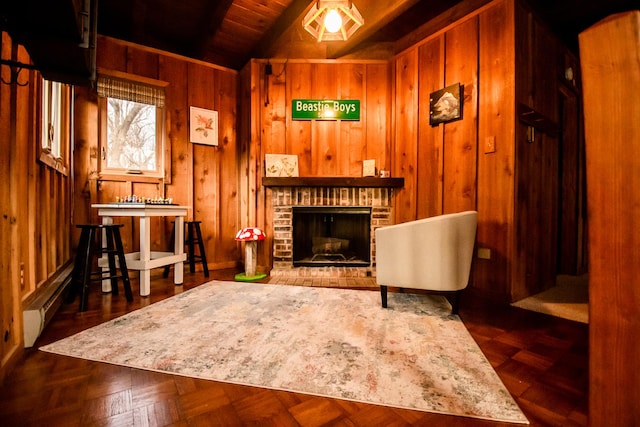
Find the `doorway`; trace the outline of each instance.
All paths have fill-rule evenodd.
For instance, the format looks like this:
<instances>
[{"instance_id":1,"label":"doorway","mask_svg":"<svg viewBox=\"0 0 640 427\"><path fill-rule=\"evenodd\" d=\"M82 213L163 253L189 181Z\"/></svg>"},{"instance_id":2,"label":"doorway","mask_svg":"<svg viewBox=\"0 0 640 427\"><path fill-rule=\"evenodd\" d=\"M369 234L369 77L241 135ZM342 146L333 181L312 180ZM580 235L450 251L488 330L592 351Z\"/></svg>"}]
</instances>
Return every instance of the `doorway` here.
<instances>
[{"instance_id":1,"label":"doorway","mask_svg":"<svg viewBox=\"0 0 640 427\"><path fill-rule=\"evenodd\" d=\"M588 267L588 261L586 228L586 198L585 147L582 126L582 115L578 95L574 89L561 83L559 87L559 106L561 130L559 140L559 154L558 229L557 274L577 276L587 273Z\"/></svg>"}]
</instances>

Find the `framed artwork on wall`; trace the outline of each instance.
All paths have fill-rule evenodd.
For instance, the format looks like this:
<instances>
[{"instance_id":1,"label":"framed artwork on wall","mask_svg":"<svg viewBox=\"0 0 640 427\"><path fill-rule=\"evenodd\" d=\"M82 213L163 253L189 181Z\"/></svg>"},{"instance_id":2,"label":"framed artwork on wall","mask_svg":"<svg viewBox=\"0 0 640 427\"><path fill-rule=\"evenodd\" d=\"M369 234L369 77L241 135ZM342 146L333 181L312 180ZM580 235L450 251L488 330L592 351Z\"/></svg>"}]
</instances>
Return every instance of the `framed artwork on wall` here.
<instances>
[{"instance_id":1,"label":"framed artwork on wall","mask_svg":"<svg viewBox=\"0 0 640 427\"><path fill-rule=\"evenodd\" d=\"M436 126L440 124L456 120L462 119L463 103L463 85L457 83L434 92L430 93L430 114L429 121L431 126Z\"/></svg>"},{"instance_id":2,"label":"framed artwork on wall","mask_svg":"<svg viewBox=\"0 0 640 427\"><path fill-rule=\"evenodd\" d=\"M191 106L189 119L190 127L190 141L193 143L217 146L218 144L218 112L216 111Z\"/></svg>"},{"instance_id":3,"label":"framed artwork on wall","mask_svg":"<svg viewBox=\"0 0 640 427\"><path fill-rule=\"evenodd\" d=\"M298 159L297 155L271 154L265 154L265 171L267 177L299 177L298 164Z\"/></svg>"}]
</instances>

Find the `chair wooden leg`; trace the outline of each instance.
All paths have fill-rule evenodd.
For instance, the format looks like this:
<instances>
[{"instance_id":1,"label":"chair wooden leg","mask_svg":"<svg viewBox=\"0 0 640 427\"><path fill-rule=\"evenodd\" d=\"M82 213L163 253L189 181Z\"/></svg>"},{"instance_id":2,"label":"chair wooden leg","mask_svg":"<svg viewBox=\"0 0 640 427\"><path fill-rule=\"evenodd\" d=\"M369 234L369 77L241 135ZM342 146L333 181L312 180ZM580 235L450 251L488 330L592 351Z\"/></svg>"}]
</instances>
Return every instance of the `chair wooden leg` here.
<instances>
[{"instance_id":1,"label":"chair wooden leg","mask_svg":"<svg viewBox=\"0 0 640 427\"><path fill-rule=\"evenodd\" d=\"M74 301L76 294L80 293L82 288L82 283L84 272L84 262L85 264L88 249L89 239L89 230L85 228L82 228L79 243L77 249L73 272L72 273L72 281L66 299L66 303L71 303Z\"/></svg>"},{"instance_id":2,"label":"chair wooden leg","mask_svg":"<svg viewBox=\"0 0 640 427\"><path fill-rule=\"evenodd\" d=\"M80 293L80 299L79 312L87 311L89 289L92 281L101 281L110 280L113 295L118 295L118 289L117 278L122 280L127 301L133 301L133 295L130 284L124 251L119 229L123 224L111 225L84 224L76 226L82 229L75 262L72 280L71 291L67 301L72 302L76 293ZM96 256L108 258L108 272L102 270L103 266L98 261L98 270L94 271L94 260ZM97 238L97 234L100 230L104 232L100 246L94 248ZM119 266L120 276L117 272Z\"/></svg>"},{"instance_id":3,"label":"chair wooden leg","mask_svg":"<svg viewBox=\"0 0 640 427\"><path fill-rule=\"evenodd\" d=\"M460 298L461 291L454 291L452 295L450 301L450 302L452 306L452 314L457 315L458 313L459 308Z\"/></svg>"},{"instance_id":4,"label":"chair wooden leg","mask_svg":"<svg viewBox=\"0 0 640 427\"><path fill-rule=\"evenodd\" d=\"M88 230L87 249L85 252L83 265L84 267L80 292L80 300L79 311L82 312L86 311L88 303L88 296L91 279L92 262L94 253L93 247L93 243L95 240L95 229L91 228Z\"/></svg>"},{"instance_id":5,"label":"chair wooden leg","mask_svg":"<svg viewBox=\"0 0 640 427\"><path fill-rule=\"evenodd\" d=\"M209 277L209 271L206 256L204 244L201 231L200 225L197 221L195 224L196 234L198 242L199 252L199 256L202 263L205 277Z\"/></svg>"},{"instance_id":6,"label":"chair wooden leg","mask_svg":"<svg viewBox=\"0 0 640 427\"><path fill-rule=\"evenodd\" d=\"M187 243L188 251L189 265L190 273L195 273L195 257L194 230L195 222L187 222Z\"/></svg>"},{"instance_id":7,"label":"chair wooden leg","mask_svg":"<svg viewBox=\"0 0 640 427\"><path fill-rule=\"evenodd\" d=\"M118 287L117 278L118 278L115 258L114 237L114 230L110 227L105 228L106 242L106 247L103 248L103 252L106 252L108 261L110 282L111 282L111 291L113 295L118 295Z\"/></svg>"},{"instance_id":8,"label":"chair wooden leg","mask_svg":"<svg viewBox=\"0 0 640 427\"><path fill-rule=\"evenodd\" d=\"M189 221L185 223L185 235L186 237L184 243L186 247L187 261L189 265L189 269L191 273L195 273L195 263L198 258L202 263L205 277L209 277L209 272L200 225L198 221ZM175 232L175 222L174 227L171 237L171 242L169 248L169 252L174 252ZM164 267L163 277L168 278L171 266L171 264ZM196 242L198 245L199 255L195 255L195 248Z\"/></svg>"},{"instance_id":9,"label":"chair wooden leg","mask_svg":"<svg viewBox=\"0 0 640 427\"><path fill-rule=\"evenodd\" d=\"M129 303L133 301L133 295L131 287L130 282L127 265L120 233L118 229L114 229L114 238L120 269L121 278L123 282L123 287L125 294L126 299Z\"/></svg>"},{"instance_id":10,"label":"chair wooden leg","mask_svg":"<svg viewBox=\"0 0 640 427\"><path fill-rule=\"evenodd\" d=\"M382 306L383 308L387 308L387 286L383 285L380 286L381 296Z\"/></svg>"}]
</instances>

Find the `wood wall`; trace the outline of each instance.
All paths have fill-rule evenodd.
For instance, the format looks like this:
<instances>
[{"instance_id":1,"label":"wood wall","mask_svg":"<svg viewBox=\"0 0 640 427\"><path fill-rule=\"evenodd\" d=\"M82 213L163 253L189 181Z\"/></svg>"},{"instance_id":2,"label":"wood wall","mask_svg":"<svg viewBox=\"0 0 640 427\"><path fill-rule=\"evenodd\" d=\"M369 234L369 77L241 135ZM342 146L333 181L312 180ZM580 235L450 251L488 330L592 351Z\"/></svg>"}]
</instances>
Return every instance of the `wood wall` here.
<instances>
[{"instance_id":1,"label":"wood wall","mask_svg":"<svg viewBox=\"0 0 640 427\"><path fill-rule=\"evenodd\" d=\"M255 61L243 71L241 80L248 98L241 105L251 109L252 127L245 129L250 160L247 164L253 177L245 194L257 194L256 223L271 231L272 225L267 211L269 191L259 185L265 153L298 154L301 175L360 176L362 159L374 158L379 167L390 168L392 176L404 177L405 187L395 192L395 222L402 222L456 211L479 210L478 248L490 250L490 259L475 259L472 287L500 301L514 301L552 286L556 276L559 169L558 136L539 132L534 143L526 143L527 126L520 122L517 107L520 102L555 122L559 120L558 106L559 78L563 74L566 50L539 21L533 13L514 0L496 0L397 54L390 65L341 61L272 61L273 75L264 77L264 61ZM330 99L354 97L363 99L362 122L290 121L290 103L293 98ZM431 92L458 82L464 86L463 119L435 126L429 125L429 99ZM263 247L262 259L271 260L269 240Z\"/></svg>"},{"instance_id":2,"label":"wood wall","mask_svg":"<svg viewBox=\"0 0 640 427\"><path fill-rule=\"evenodd\" d=\"M397 221L402 222L445 213L474 209L480 213L476 248L490 250L490 259L475 258L472 277L472 287L501 301L515 301L553 286L558 269L559 218L563 212L558 202L561 184L567 181L566 207L574 216L565 215L563 225L568 237L562 241L565 251L560 258L573 256L573 274L578 270L577 257L584 243L578 237L579 167L578 161L566 164L564 182L559 162L562 128L560 122L560 94L565 92L566 104L580 96L573 82L564 84L564 70L569 62L577 70L576 61L534 14L520 1L498 0L490 3L402 52L396 56L394 82L395 103L392 174L405 177L405 189L397 193ZM464 87L463 119L433 127L429 125L429 96L432 91L460 82ZM572 129L571 140L565 135L565 156L578 156L582 147L578 129L579 110L566 108L566 127ZM535 140L527 143L527 127L519 117L520 103L546 118L550 126L536 130ZM557 132L548 131L555 125Z\"/></svg>"},{"instance_id":3,"label":"wood wall","mask_svg":"<svg viewBox=\"0 0 640 427\"><path fill-rule=\"evenodd\" d=\"M499 301L509 302L550 286L556 272L559 188L564 179L558 176L558 137L541 131L533 143L527 143L527 126L517 117L520 103L559 123L559 93L565 93L566 106L580 97L577 90L558 84L571 57L519 0L496 0L396 54L393 60L317 60L271 59L272 74L265 76L265 60L253 60L239 72L107 38L99 38L98 66L166 82L166 178L164 182L107 181L98 175L98 105L95 93L87 88L76 88L73 165L73 178L53 171L36 162L35 86L0 86L0 142L4 153L0 177L7 185L0 190L2 209L2 249L11 256L0 261L0 274L10 282L0 292L3 325L2 360L7 360L22 347L21 305L70 258L79 236L74 224L98 220L90 203L111 201L122 195L165 196L192 208L188 218L202 221L208 261L211 269L235 267L242 261L242 247L233 238L238 228L255 224L270 233L274 226L268 210L270 191L261 186L265 153L297 154L301 176L361 176L364 159L375 159L377 168L390 169L392 176L405 178L405 188L394 191L396 223L472 208L479 211L478 248L490 250L490 259L474 259L471 288ZM361 121L291 121L290 103L294 99L361 99ZM463 119L433 127L428 122L429 93L459 81L464 87ZM206 146L189 143L189 105L219 111L219 146ZM165 250L171 226L169 220L156 219L152 227L152 249ZM135 250L138 244L136 220L125 220L125 250ZM2 55L28 61L26 54L3 34ZM267 270L271 264L271 239L261 244L258 262ZM578 224L570 219L562 226L577 230ZM24 287L20 283L20 264L25 265ZM567 244L578 253L578 242ZM3 76L9 79L7 67L2 68ZM581 149L576 138L574 154ZM573 205L581 198L574 194Z\"/></svg>"},{"instance_id":4,"label":"wood wall","mask_svg":"<svg viewBox=\"0 0 640 427\"><path fill-rule=\"evenodd\" d=\"M239 147L236 143L238 88L237 72L105 38L99 38L98 66L167 82L166 95L166 179L164 183L100 180L98 173L98 106L96 94L88 88L76 86L74 102L75 120L73 150L66 153L68 173L64 174L37 161L39 153L38 72L22 71L18 79L27 86L0 84L0 150L8 155L0 157L0 177L6 185L0 186L1 230L1 249L5 255L0 260L0 275L4 278L0 290L2 328L0 381L23 352L22 310L72 259L79 237L75 224L100 221L90 203L113 201L117 195L135 194L147 196L163 195L191 208L188 218L201 221L210 269L236 267L241 260L241 247L233 238L242 222L238 190L240 179ZM188 115L190 105L219 111L219 143L217 147L192 144L189 140ZM171 221L158 219L152 225L152 245L154 250L166 250ZM2 58L29 63L29 58L23 47L14 44L4 32L2 38ZM138 229L136 220L123 220L126 229L123 236L126 251L133 250L138 246ZM8 82L11 78L9 67L2 66L2 77Z\"/></svg>"},{"instance_id":5,"label":"wood wall","mask_svg":"<svg viewBox=\"0 0 640 427\"><path fill-rule=\"evenodd\" d=\"M390 83L391 75L389 61L305 60L271 60L273 75L265 76L266 61L254 60L242 71L241 90L246 95L241 104L249 110L250 123L241 123L244 151L250 160L246 163L250 179L241 191L250 196L255 194L257 203L249 215L250 225L256 225L267 230L267 240L260 245L258 262L270 269L272 252L272 218L268 209L270 192L260 184L264 174L264 154L294 154L298 156L300 176L362 176L362 165L364 159L375 159L377 169L388 169L392 168L391 121L392 105ZM291 103L293 99L356 99L361 101L360 121L295 121L291 119Z\"/></svg>"},{"instance_id":6,"label":"wood wall","mask_svg":"<svg viewBox=\"0 0 640 427\"><path fill-rule=\"evenodd\" d=\"M234 267L238 264L240 249L234 238L240 223L238 194L239 176L238 147L236 141L237 113L237 72L227 69L126 43L113 39L100 37L98 47L98 67L167 82L166 90L165 169L166 179L162 182L136 182L134 176L131 180L113 181L99 177L97 160L99 128L97 98L94 92L86 88L78 91L76 102L76 150L75 154L76 194L83 196L76 199L75 212L78 221L99 221L94 210L90 208L91 203L113 202L116 196L134 194L147 197L163 196L173 198L174 203L191 207L186 220L200 220L209 267L214 269ZM218 111L219 140L217 146L193 144L189 140L189 106ZM152 225L152 250L167 250L173 218L154 218ZM137 220L123 218L120 222L125 224L123 239L126 251L134 250L139 246Z\"/></svg>"},{"instance_id":7,"label":"wood wall","mask_svg":"<svg viewBox=\"0 0 640 427\"><path fill-rule=\"evenodd\" d=\"M519 120L521 103L547 119L550 127L558 126L559 116L558 86L563 70L563 57L561 47L544 27L528 10L516 3L516 27L520 30L516 42L516 61L517 68L516 93L515 176L515 215L516 221L514 257L514 281L520 285L512 291L513 299L517 300L551 287L555 282L557 254L558 226L559 157L559 134L534 128L533 140L527 136L528 127Z\"/></svg>"},{"instance_id":8,"label":"wood wall","mask_svg":"<svg viewBox=\"0 0 640 427\"><path fill-rule=\"evenodd\" d=\"M515 194L515 117L514 104L516 75L514 43L517 31L514 20L514 7L512 2L499 2L495 6L484 9L479 16L479 68L480 76L484 76L479 86L478 187L477 205L479 214L479 220L484 226L478 228L477 247L490 249L490 259L476 259L474 265L474 286L489 294L497 295L496 299L511 300L512 276L513 267L512 258L514 243L515 216L514 212ZM487 142L492 142L495 146L495 152L487 148Z\"/></svg>"},{"instance_id":9,"label":"wood wall","mask_svg":"<svg viewBox=\"0 0 640 427\"><path fill-rule=\"evenodd\" d=\"M391 175L405 178L405 187L395 192L395 222L402 222L447 213L472 209L479 211L478 248L490 250L490 259L474 259L472 287L500 301L514 301L554 285L559 258L573 256L575 274L583 243L578 236L580 196L576 187L566 203L573 216L563 214L559 202L560 187L565 181L578 188L579 163L564 164L569 179L560 175L560 134L538 130L534 141L527 143L527 126L519 118L519 103L548 118L550 123L560 127L560 93L565 93L566 103L579 98L576 86L561 83L567 63L575 60L529 8L517 0L495 0L397 54L388 68L384 64L352 63L345 61L272 61L273 75L264 77L264 61L254 61L240 75L246 98L241 105L251 110L252 126L243 128L247 135L244 145L251 160L245 163L252 178L243 192L258 195L254 222L270 231L273 227L267 210L269 191L260 186L265 153L298 154L301 175L360 176L362 159L374 158L378 167L391 168ZM350 96L363 98L363 122L299 122L290 120L290 103L293 98L331 99ZM431 92L455 83L464 85L463 119L432 127L429 123L429 99ZM578 156L581 148L578 128L580 112L573 106L572 119L564 118L573 128L573 139L563 154ZM566 255L558 256L559 217L568 236L562 243ZM264 246L260 257L270 263L270 240Z\"/></svg>"},{"instance_id":10,"label":"wood wall","mask_svg":"<svg viewBox=\"0 0 640 427\"><path fill-rule=\"evenodd\" d=\"M640 92L640 9L611 16L579 34L580 50L584 79L585 127L587 163L590 253L589 372L589 426L640 426L640 412L637 407L640 396L640 372L636 367L638 362L640 331L640 317L637 312L640 301L640 139L640 98L630 95Z\"/></svg>"},{"instance_id":11,"label":"wood wall","mask_svg":"<svg viewBox=\"0 0 640 427\"><path fill-rule=\"evenodd\" d=\"M395 135L394 142L395 161L392 174L405 177L405 189L398 192L396 222L402 222L447 213L469 210L479 210L477 247L491 250L491 259L475 259L471 286L500 300L509 300L512 283L510 257L514 236L514 143L515 53L514 49L515 27L513 1L494 2L420 42L396 56L394 87L396 110L394 120ZM463 119L434 126L429 125L429 101L431 92L459 82L464 88ZM495 151L485 152L485 144L489 139L495 145Z\"/></svg>"},{"instance_id":12,"label":"wood wall","mask_svg":"<svg viewBox=\"0 0 640 427\"><path fill-rule=\"evenodd\" d=\"M405 177L404 191L398 192L396 222L402 222L442 214L476 209L477 114L478 64L478 17L473 17L397 56L395 62L395 101L396 107L394 148L395 156L392 174ZM436 126L429 126L430 94L434 91L459 82L463 87L463 119Z\"/></svg>"},{"instance_id":13,"label":"wood wall","mask_svg":"<svg viewBox=\"0 0 640 427\"><path fill-rule=\"evenodd\" d=\"M39 75L36 71L22 70L17 77L17 84L0 84L0 152L4 154L0 158L0 246L0 315L2 323L0 346L0 382L23 351L22 309L55 277L56 273L70 262L72 255L69 236L71 227L72 175L69 170L70 162L70 150L62 153L67 172L59 171L38 160L40 155L39 105ZM1 58L29 64L30 59L24 48L12 42L7 33L2 33ZM6 66L2 66L1 71L3 80L8 82L12 79L11 70ZM66 146L71 144L67 139Z\"/></svg>"},{"instance_id":14,"label":"wood wall","mask_svg":"<svg viewBox=\"0 0 640 427\"><path fill-rule=\"evenodd\" d=\"M516 48L516 88L515 95L516 113L515 138L515 245L512 257L514 267L510 299L517 300L554 286L557 274L583 274L587 269L585 254L586 241L582 232L586 222L585 190L584 139L582 131L582 113L580 109L581 91L578 58L565 48L536 15L524 2L515 2ZM532 127L527 117L532 111L538 123Z\"/></svg>"}]
</instances>

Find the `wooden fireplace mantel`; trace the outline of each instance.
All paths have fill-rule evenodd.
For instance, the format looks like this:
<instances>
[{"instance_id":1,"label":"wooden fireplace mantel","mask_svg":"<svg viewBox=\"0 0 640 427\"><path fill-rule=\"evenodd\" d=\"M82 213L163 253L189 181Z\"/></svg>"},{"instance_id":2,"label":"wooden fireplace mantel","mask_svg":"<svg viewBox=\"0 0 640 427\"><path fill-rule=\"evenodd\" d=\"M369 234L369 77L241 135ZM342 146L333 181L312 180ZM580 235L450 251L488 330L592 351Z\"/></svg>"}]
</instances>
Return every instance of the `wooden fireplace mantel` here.
<instances>
[{"instance_id":1,"label":"wooden fireplace mantel","mask_svg":"<svg viewBox=\"0 0 640 427\"><path fill-rule=\"evenodd\" d=\"M404 178L390 178L368 177L309 177L262 177L262 185L266 187L349 187L372 188L402 188L404 185Z\"/></svg>"}]
</instances>

